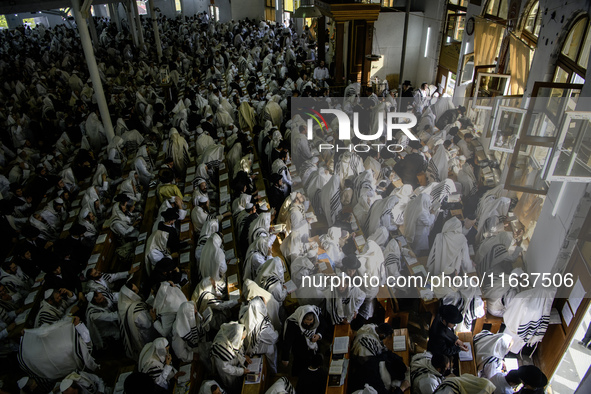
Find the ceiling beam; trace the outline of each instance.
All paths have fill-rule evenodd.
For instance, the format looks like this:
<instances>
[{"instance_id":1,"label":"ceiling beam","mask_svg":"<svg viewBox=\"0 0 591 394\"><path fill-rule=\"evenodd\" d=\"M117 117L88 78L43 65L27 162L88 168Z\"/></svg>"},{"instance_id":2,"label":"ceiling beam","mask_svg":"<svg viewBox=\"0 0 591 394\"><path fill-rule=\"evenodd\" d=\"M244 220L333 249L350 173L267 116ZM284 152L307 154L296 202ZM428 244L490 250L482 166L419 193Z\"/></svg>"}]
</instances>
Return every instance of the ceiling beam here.
<instances>
[{"instance_id":1,"label":"ceiling beam","mask_svg":"<svg viewBox=\"0 0 591 394\"><path fill-rule=\"evenodd\" d=\"M29 13L35 13L46 10L55 10L61 8L69 8L72 3L68 0L9 0L7 1L0 1L0 14L14 14L31 12ZM95 0L92 2L96 5L114 3L119 3L121 0Z\"/></svg>"}]
</instances>

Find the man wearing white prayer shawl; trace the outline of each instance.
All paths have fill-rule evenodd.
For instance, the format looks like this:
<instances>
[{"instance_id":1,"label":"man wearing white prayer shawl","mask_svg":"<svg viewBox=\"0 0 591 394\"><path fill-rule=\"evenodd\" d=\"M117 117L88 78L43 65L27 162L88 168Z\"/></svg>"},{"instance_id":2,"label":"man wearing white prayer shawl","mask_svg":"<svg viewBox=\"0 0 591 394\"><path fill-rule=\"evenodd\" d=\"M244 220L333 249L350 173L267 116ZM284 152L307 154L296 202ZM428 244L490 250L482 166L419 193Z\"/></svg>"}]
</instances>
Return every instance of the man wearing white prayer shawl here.
<instances>
[{"instance_id":1,"label":"man wearing white prayer shawl","mask_svg":"<svg viewBox=\"0 0 591 394\"><path fill-rule=\"evenodd\" d=\"M103 146L107 143L106 133L103 125L99 117L99 111L98 106L94 106L91 112L87 118L85 125L86 135L90 143L92 149L95 153L100 151Z\"/></svg>"},{"instance_id":2,"label":"man wearing white prayer shawl","mask_svg":"<svg viewBox=\"0 0 591 394\"><path fill-rule=\"evenodd\" d=\"M462 196L465 198L469 197L473 195L477 192L478 186L478 181L475 176L474 172L473 161L469 161L463 164L457 176L458 181L462 186Z\"/></svg>"},{"instance_id":3,"label":"man wearing white prayer shawl","mask_svg":"<svg viewBox=\"0 0 591 394\"><path fill-rule=\"evenodd\" d=\"M458 323L457 332L462 332L471 331L473 323L475 320L485 315L484 302L480 294L480 288L468 286L454 291L449 292L443 296L443 295L435 293L442 299L442 305L453 305L459 310L462 316L462 322Z\"/></svg>"},{"instance_id":4,"label":"man wearing white prayer shawl","mask_svg":"<svg viewBox=\"0 0 591 394\"><path fill-rule=\"evenodd\" d=\"M451 367L451 363L449 358L442 354L432 355L430 352L427 351L414 355L411 360L410 367L410 373L412 384L412 394L432 394L445 379L445 374Z\"/></svg>"},{"instance_id":5,"label":"man wearing white prayer shawl","mask_svg":"<svg viewBox=\"0 0 591 394\"><path fill-rule=\"evenodd\" d=\"M81 335L70 321L64 321L48 325L33 329L26 329L21 340L19 352L17 356L20 367L30 376L34 378L46 391L50 391L54 382L66 376L73 371L87 369L94 371L99 367L91 355L87 344Z\"/></svg>"},{"instance_id":6,"label":"man wearing white prayer shawl","mask_svg":"<svg viewBox=\"0 0 591 394\"><path fill-rule=\"evenodd\" d=\"M335 167L335 175L338 174L340 185L342 188L344 185L344 180L350 177L355 177L359 174L366 170L363 165L363 162L358 154L356 153L345 151L339 158L337 163Z\"/></svg>"},{"instance_id":7,"label":"man wearing white prayer shawl","mask_svg":"<svg viewBox=\"0 0 591 394\"><path fill-rule=\"evenodd\" d=\"M511 287L503 286L502 279L501 277L494 275L492 282L482 286L482 297L487 300L487 304L486 308L488 313L494 316L503 317L507 306L510 304L517 294L521 291L521 287ZM513 277L519 277L523 272L522 268L516 268L511 271L509 275L513 275Z\"/></svg>"},{"instance_id":8,"label":"man wearing white prayer shawl","mask_svg":"<svg viewBox=\"0 0 591 394\"><path fill-rule=\"evenodd\" d=\"M445 222L441 233L437 234L427 260L427 270L433 275L439 275L443 273L447 275L456 275L462 273L470 273L475 271L472 261L470 260L469 251L467 240L462 232L462 224L457 217L453 217Z\"/></svg>"},{"instance_id":9,"label":"man wearing white prayer shawl","mask_svg":"<svg viewBox=\"0 0 591 394\"><path fill-rule=\"evenodd\" d=\"M475 261L479 272L483 274L492 272L497 273L508 273L513 268L513 264L518 257L523 248L517 246L511 255L508 251L513 241L513 233L504 231L495 235L484 240L479 247L475 257Z\"/></svg>"},{"instance_id":10,"label":"man wearing white prayer shawl","mask_svg":"<svg viewBox=\"0 0 591 394\"><path fill-rule=\"evenodd\" d=\"M293 314L287 318L284 325L282 349L281 355L283 366L289 365L290 355L293 355L292 376L298 376L300 372L308 366L312 358L317 352L319 347L318 342L322 339L324 330L324 322L320 319L321 315L321 308L311 305L304 305L297 308Z\"/></svg>"},{"instance_id":11,"label":"man wearing white prayer shawl","mask_svg":"<svg viewBox=\"0 0 591 394\"><path fill-rule=\"evenodd\" d=\"M276 237L275 235L270 235L269 231L271 222L271 213L267 211L263 212L250 224L248 234L248 242L251 243L255 242L259 237L268 237L269 248L271 247ZM262 205L260 203L259 207ZM268 211L268 204L267 209Z\"/></svg>"},{"instance_id":12,"label":"man wearing white prayer shawl","mask_svg":"<svg viewBox=\"0 0 591 394\"><path fill-rule=\"evenodd\" d=\"M81 208L78 219L78 223L82 225L86 230L84 233L84 238L93 242L95 242L98 237L99 233L98 226L98 222L96 217L92 211L91 211L87 205Z\"/></svg>"},{"instance_id":13,"label":"man wearing white prayer shawl","mask_svg":"<svg viewBox=\"0 0 591 394\"><path fill-rule=\"evenodd\" d=\"M514 298L508 306L503 316L506 327L505 333L510 334L514 340L510 350L513 353L518 353L524 345L534 346L542 340L545 334L549 324L552 305L556 292L556 288L535 288L522 291Z\"/></svg>"},{"instance_id":14,"label":"man wearing white prayer shawl","mask_svg":"<svg viewBox=\"0 0 591 394\"><path fill-rule=\"evenodd\" d=\"M340 180L339 176L335 171L335 173L328 182L321 190L320 201L322 205L322 210L324 213L329 227L333 226L336 222L338 217L342 210L342 205L340 197Z\"/></svg>"},{"instance_id":15,"label":"man wearing white prayer shawl","mask_svg":"<svg viewBox=\"0 0 591 394\"><path fill-rule=\"evenodd\" d=\"M154 166L148 152L148 147L145 145L141 145L136 154L134 165L135 170L138 174L140 183L146 190L149 186L149 184L156 176L152 171L154 170Z\"/></svg>"},{"instance_id":16,"label":"man wearing white prayer shawl","mask_svg":"<svg viewBox=\"0 0 591 394\"><path fill-rule=\"evenodd\" d=\"M305 161L310 160L314 157L314 155L310 147L309 142L307 138L307 128L304 124L297 126L297 133L292 131L292 155L294 162L298 169Z\"/></svg>"},{"instance_id":17,"label":"man wearing white prayer shawl","mask_svg":"<svg viewBox=\"0 0 591 394\"><path fill-rule=\"evenodd\" d=\"M187 301L187 298L178 286L172 285L168 282L162 282L156 294L154 301L153 308L157 316L154 322L154 327L162 336L167 337L171 336L172 327L176 314L182 303Z\"/></svg>"},{"instance_id":18,"label":"man wearing white prayer shawl","mask_svg":"<svg viewBox=\"0 0 591 394\"><path fill-rule=\"evenodd\" d=\"M353 354L357 357L366 358L374 356L378 356L389 350L387 348L382 341L387 337L392 335L393 331L392 327L387 323L383 323L379 325L373 324L365 324L356 332L352 347Z\"/></svg>"},{"instance_id":19,"label":"man wearing white prayer shawl","mask_svg":"<svg viewBox=\"0 0 591 394\"><path fill-rule=\"evenodd\" d=\"M59 386L60 392L66 394L96 394L105 392L105 385L103 380L99 377L97 375L82 371L79 371L71 373L63 379Z\"/></svg>"},{"instance_id":20,"label":"man wearing white prayer shawl","mask_svg":"<svg viewBox=\"0 0 591 394\"><path fill-rule=\"evenodd\" d=\"M168 156L172 157L174 162L174 167L175 171L179 174L184 174L189 163L191 159L191 157L188 144L184 137L181 136L175 128L171 128L169 132L169 147Z\"/></svg>"},{"instance_id":21,"label":"man wearing white prayer shawl","mask_svg":"<svg viewBox=\"0 0 591 394\"><path fill-rule=\"evenodd\" d=\"M106 297L102 291L96 290L88 293L87 298L89 302L86 311L86 321L93 344L96 349L102 349L105 345L105 340L109 338L116 340L120 340L120 327L119 316L117 310L117 301Z\"/></svg>"},{"instance_id":22,"label":"man wearing white prayer shawl","mask_svg":"<svg viewBox=\"0 0 591 394\"><path fill-rule=\"evenodd\" d=\"M206 242L202 249L199 266L200 278L211 277L217 282L224 280L227 269L226 259L224 252L222 239L219 234L215 233L214 232Z\"/></svg>"},{"instance_id":23,"label":"man wearing white prayer shawl","mask_svg":"<svg viewBox=\"0 0 591 394\"><path fill-rule=\"evenodd\" d=\"M512 336L502 333L494 334L487 330L484 330L474 336L474 345L475 359L479 376L489 379L503 370L504 359L508 352L512 344Z\"/></svg>"},{"instance_id":24,"label":"man wearing white prayer shawl","mask_svg":"<svg viewBox=\"0 0 591 394\"><path fill-rule=\"evenodd\" d=\"M150 276L154 268L158 262L165 258L172 258L170 252L167 247L169 233L161 230L156 230L148 239L146 243L145 258L146 273Z\"/></svg>"},{"instance_id":25,"label":"man wearing white prayer shawl","mask_svg":"<svg viewBox=\"0 0 591 394\"><path fill-rule=\"evenodd\" d=\"M297 167L300 175L302 185L306 185L309 178L312 173L318 169L318 164L319 160L318 156L314 156L307 160L303 161L301 165Z\"/></svg>"},{"instance_id":26,"label":"man wearing white prayer shawl","mask_svg":"<svg viewBox=\"0 0 591 394\"><path fill-rule=\"evenodd\" d=\"M199 135L196 140L195 142L195 146L196 152L198 157L202 155L205 150L210 146L215 144L214 140L213 139L208 133L202 131L204 130L198 127L197 132ZM201 133L199 133L199 130L201 130Z\"/></svg>"},{"instance_id":27,"label":"man wearing white prayer shawl","mask_svg":"<svg viewBox=\"0 0 591 394\"><path fill-rule=\"evenodd\" d=\"M370 208L368 216L364 225L364 233L369 235L374 233L378 227L383 226L389 231L395 231L398 227L394 222L393 210L395 205L399 202L398 197L394 196L391 196L384 199L375 201Z\"/></svg>"},{"instance_id":28,"label":"man wearing white prayer shawl","mask_svg":"<svg viewBox=\"0 0 591 394\"><path fill-rule=\"evenodd\" d=\"M282 151L279 157L272 164L271 173L282 175L283 183L289 186L290 191L293 184L291 174L286 164L287 156L287 151Z\"/></svg>"},{"instance_id":29,"label":"man wearing white prayer shawl","mask_svg":"<svg viewBox=\"0 0 591 394\"><path fill-rule=\"evenodd\" d=\"M291 383L287 377L282 377L276 381L264 394L295 394L296 392L294 388Z\"/></svg>"},{"instance_id":30,"label":"man wearing white prayer shawl","mask_svg":"<svg viewBox=\"0 0 591 394\"><path fill-rule=\"evenodd\" d=\"M326 302L326 310L330 318L333 325L344 324L348 324L356 318L359 309L365 300L365 293L356 286L349 286L347 282L347 276L345 273L341 273L341 286L335 288L334 290L328 289L324 291Z\"/></svg>"},{"instance_id":31,"label":"man wearing white prayer shawl","mask_svg":"<svg viewBox=\"0 0 591 394\"><path fill-rule=\"evenodd\" d=\"M386 246L383 253L384 253L385 259L384 264L387 275L393 277L398 277L400 274L400 256L401 254L400 247L396 239L391 239Z\"/></svg>"},{"instance_id":32,"label":"man wearing white prayer shawl","mask_svg":"<svg viewBox=\"0 0 591 394\"><path fill-rule=\"evenodd\" d=\"M470 374L465 373L458 377L447 377L433 393L434 394L492 394L495 390L496 387L488 379L480 378Z\"/></svg>"},{"instance_id":33,"label":"man wearing white prayer shawl","mask_svg":"<svg viewBox=\"0 0 591 394\"><path fill-rule=\"evenodd\" d=\"M244 342L245 354L251 356L259 354L265 354L270 366L272 373L276 373L277 369L277 350L276 345L279 339L279 334L274 328L269 318L267 309L264 299L258 296L253 298L245 305L241 309L239 315L239 322L245 326L246 336Z\"/></svg>"},{"instance_id":34,"label":"man wearing white prayer shawl","mask_svg":"<svg viewBox=\"0 0 591 394\"><path fill-rule=\"evenodd\" d=\"M185 372L179 372L171 365L172 361L172 357L169 353L169 343L167 339L163 338L156 338L153 342L146 344L142 350L138 362L138 372L148 373L157 385L164 389L168 389L171 382L174 379L185 374Z\"/></svg>"},{"instance_id":35,"label":"man wearing white prayer shawl","mask_svg":"<svg viewBox=\"0 0 591 394\"><path fill-rule=\"evenodd\" d=\"M150 308L141 298L137 293L139 291L135 285L127 283L120 289L120 296L118 304L118 311L122 334L124 342L126 356L132 359L137 359L144 345L152 341L158 336L158 332L153 328L153 320L150 313Z\"/></svg>"},{"instance_id":36,"label":"man wearing white prayer shawl","mask_svg":"<svg viewBox=\"0 0 591 394\"><path fill-rule=\"evenodd\" d=\"M44 292L44 298L41 302L40 308L35 320L35 327L38 328L45 324L53 324L61 320L68 320L68 317L66 313L74 304L78 300L71 290L61 288L63 289L49 289Z\"/></svg>"},{"instance_id":37,"label":"man wearing white prayer shawl","mask_svg":"<svg viewBox=\"0 0 591 394\"><path fill-rule=\"evenodd\" d=\"M330 259L335 266L340 267L342 260L345 256L342 250L342 246L343 246L350 235L339 227L330 227L325 235L319 235L320 245L325 251L328 255Z\"/></svg>"},{"instance_id":38,"label":"man wearing white prayer shawl","mask_svg":"<svg viewBox=\"0 0 591 394\"><path fill-rule=\"evenodd\" d=\"M176 356L183 362L191 362L196 352L205 362L204 358L209 354L211 346L211 342L207 342L206 337L209 326L212 316L212 310L206 311L206 319L197 311L194 301L187 301L180 306L173 324L172 333L172 347Z\"/></svg>"},{"instance_id":39,"label":"man wearing white prayer shawl","mask_svg":"<svg viewBox=\"0 0 591 394\"><path fill-rule=\"evenodd\" d=\"M244 354L244 347L243 345L246 334L245 326L236 322L223 323L219 331L214 339L211 352L211 357L214 371L219 375L222 385L230 392L238 392L242 381L241 377L249 372L247 366L250 362L250 358Z\"/></svg>"},{"instance_id":40,"label":"man wearing white prayer shawl","mask_svg":"<svg viewBox=\"0 0 591 394\"><path fill-rule=\"evenodd\" d=\"M254 281L263 289L269 292L273 296L271 300L266 300L267 309L271 322L276 330L280 331L282 322L280 318L280 310L287 295L287 290L284 285L285 279L284 267L281 258L276 256L266 261L261 267Z\"/></svg>"},{"instance_id":41,"label":"man wearing white prayer shawl","mask_svg":"<svg viewBox=\"0 0 591 394\"><path fill-rule=\"evenodd\" d=\"M386 282L384 263L384 255L379 245L375 242L369 239L364 246L363 251L356 256L362 266L358 269L358 275L362 277L366 275L371 278L372 277L378 278L379 282L376 286L372 286L373 281L368 281L364 285L362 289L365 294L365 300L358 313L361 317L367 320L372 317L375 309L376 298L380 286Z\"/></svg>"},{"instance_id":42,"label":"man wearing white prayer shawl","mask_svg":"<svg viewBox=\"0 0 591 394\"><path fill-rule=\"evenodd\" d=\"M269 238L265 236L257 237L253 243L251 243L246 252L245 259L243 276L243 280L249 279L254 280L263 264L264 264L271 255L271 251L269 243Z\"/></svg>"},{"instance_id":43,"label":"man wearing white prayer shawl","mask_svg":"<svg viewBox=\"0 0 591 394\"><path fill-rule=\"evenodd\" d=\"M508 214L511 201L508 197L501 197L496 199L487 199L487 202L483 205L481 210L480 204L478 210L481 214L478 216L479 230L476 236L477 243L490 236L490 231L494 232L494 226L501 223Z\"/></svg>"},{"instance_id":44,"label":"man wearing white prayer shawl","mask_svg":"<svg viewBox=\"0 0 591 394\"><path fill-rule=\"evenodd\" d=\"M425 255L429 249L428 240L428 236L431 228L435 220L435 215L430 211L431 205L431 196L422 192L408 203L404 216L404 225L402 231L407 241L411 246L416 255Z\"/></svg>"},{"instance_id":45,"label":"man wearing white prayer shawl","mask_svg":"<svg viewBox=\"0 0 591 394\"><path fill-rule=\"evenodd\" d=\"M104 273L93 268L86 270L87 286L88 291L100 291L110 299L116 303L119 297L119 293L111 290L112 284L120 280L126 279L135 272L139 271L139 267L132 267L130 270L117 273Z\"/></svg>"},{"instance_id":46,"label":"man wearing white prayer shawl","mask_svg":"<svg viewBox=\"0 0 591 394\"><path fill-rule=\"evenodd\" d=\"M448 171L448 162L450 158L448 151L448 147L451 146L451 141L442 142L444 140L438 140L435 144L435 148L436 150L433 156L429 162L426 172L428 182L441 182L447 179Z\"/></svg>"},{"instance_id":47,"label":"man wearing white prayer shawl","mask_svg":"<svg viewBox=\"0 0 591 394\"><path fill-rule=\"evenodd\" d=\"M28 275L24 273L20 266L16 264L15 259L3 262L0 271L0 284L6 286L10 291L19 293L22 297L26 297L29 293L34 282Z\"/></svg>"},{"instance_id":48,"label":"man wearing white prayer shawl","mask_svg":"<svg viewBox=\"0 0 591 394\"><path fill-rule=\"evenodd\" d=\"M225 392L218 383L214 380L208 380L203 382L199 390L198 394L226 394L226 390ZM238 38L241 35L237 35Z\"/></svg>"},{"instance_id":49,"label":"man wearing white prayer shawl","mask_svg":"<svg viewBox=\"0 0 591 394\"><path fill-rule=\"evenodd\" d=\"M120 165L121 167L126 163L127 158L123 152L124 145L124 141L120 136L115 136L107 147L107 158L114 163Z\"/></svg>"}]
</instances>

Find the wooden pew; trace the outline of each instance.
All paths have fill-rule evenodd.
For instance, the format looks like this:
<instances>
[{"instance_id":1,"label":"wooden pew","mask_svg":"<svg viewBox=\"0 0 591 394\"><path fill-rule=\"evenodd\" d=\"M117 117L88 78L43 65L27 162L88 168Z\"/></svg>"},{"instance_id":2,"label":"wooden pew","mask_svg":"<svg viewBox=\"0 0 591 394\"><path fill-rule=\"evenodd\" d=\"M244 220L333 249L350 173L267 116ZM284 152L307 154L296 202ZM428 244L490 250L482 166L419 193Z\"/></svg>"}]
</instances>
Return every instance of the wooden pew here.
<instances>
[{"instance_id":1,"label":"wooden pew","mask_svg":"<svg viewBox=\"0 0 591 394\"><path fill-rule=\"evenodd\" d=\"M334 327L333 346L334 344L334 339L338 337L347 336L349 337L349 351L344 356L345 359L351 359L350 350L353 343L354 335L350 327L350 324L344 324L342 325L337 325ZM327 380L326 389L325 393L336 394L342 394L347 393L348 374L350 369L351 365L349 365L345 377L344 384L340 386L329 386L330 376ZM331 350L330 362L329 366L333 359L333 355Z\"/></svg>"},{"instance_id":2,"label":"wooden pew","mask_svg":"<svg viewBox=\"0 0 591 394\"><path fill-rule=\"evenodd\" d=\"M264 394L266 391L269 384L268 384L270 380L268 374L268 362L265 356L261 354L262 360L262 366L260 380L258 383L249 384L246 380L246 376L244 379L242 389L242 394Z\"/></svg>"},{"instance_id":3,"label":"wooden pew","mask_svg":"<svg viewBox=\"0 0 591 394\"><path fill-rule=\"evenodd\" d=\"M501 326L504 322L503 318L491 315L487 311L484 317L476 319L474 325L473 334L475 335L482 331L485 324L490 325L489 331L495 334L499 332Z\"/></svg>"}]
</instances>

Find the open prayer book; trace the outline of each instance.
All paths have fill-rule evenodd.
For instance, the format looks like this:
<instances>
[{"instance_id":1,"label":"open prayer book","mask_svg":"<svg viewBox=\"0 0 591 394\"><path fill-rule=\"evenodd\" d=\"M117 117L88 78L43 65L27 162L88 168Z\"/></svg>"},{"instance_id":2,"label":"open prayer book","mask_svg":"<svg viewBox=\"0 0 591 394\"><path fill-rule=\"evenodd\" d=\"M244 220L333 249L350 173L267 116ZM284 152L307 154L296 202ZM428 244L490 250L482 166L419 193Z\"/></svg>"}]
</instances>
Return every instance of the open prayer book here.
<instances>
[{"instance_id":1,"label":"open prayer book","mask_svg":"<svg viewBox=\"0 0 591 394\"><path fill-rule=\"evenodd\" d=\"M463 350L459 352L459 360L462 361L471 361L473 360L473 356L471 346L471 344L466 342L464 343L468 348L468 350L464 351Z\"/></svg>"}]
</instances>

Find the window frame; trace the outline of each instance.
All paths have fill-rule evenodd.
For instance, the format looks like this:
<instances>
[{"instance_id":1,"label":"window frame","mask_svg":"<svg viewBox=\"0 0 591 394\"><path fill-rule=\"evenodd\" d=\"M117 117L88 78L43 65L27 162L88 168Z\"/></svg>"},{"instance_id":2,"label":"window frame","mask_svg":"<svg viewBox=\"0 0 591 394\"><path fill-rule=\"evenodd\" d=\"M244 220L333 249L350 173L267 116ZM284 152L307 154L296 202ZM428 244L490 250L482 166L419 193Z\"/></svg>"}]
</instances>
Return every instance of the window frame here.
<instances>
[{"instance_id":1,"label":"window frame","mask_svg":"<svg viewBox=\"0 0 591 394\"><path fill-rule=\"evenodd\" d=\"M478 97L478 93L480 85L481 77L485 77L488 76L492 77L505 78L507 81L505 85L504 92L500 96L507 96L510 88L510 84L511 76L510 74L490 73L478 73L476 79L475 93L472 100L472 109L488 109L492 110L494 104L490 106L480 105L477 104ZM486 98L491 98L493 99L498 96L492 96Z\"/></svg>"},{"instance_id":2,"label":"window frame","mask_svg":"<svg viewBox=\"0 0 591 394\"><path fill-rule=\"evenodd\" d=\"M535 0L530 3L524 12L522 16L522 21L521 38L528 43L530 47L534 48L537 47L538 37L534 33L526 29L527 20L533 8L537 3L538 9L534 23L534 27L533 30L535 31L538 19L541 26L541 10L539 0Z\"/></svg>"},{"instance_id":3,"label":"window frame","mask_svg":"<svg viewBox=\"0 0 591 394\"><path fill-rule=\"evenodd\" d=\"M550 158L550 165L547 171L546 180L551 181L573 182L590 183L591 181L591 174L587 177L564 175L554 175L554 174L567 133L571 120L587 120L591 123L591 112L587 111L567 111L565 114L556 143ZM591 133L591 128L588 128L586 132ZM576 137L580 139L580 136ZM577 160L576 156L574 160ZM589 172L591 173L591 168Z\"/></svg>"},{"instance_id":4,"label":"window frame","mask_svg":"<svg viewBox=\"0 0 591 394\"><path fill-rule=\"evenodd\" d=\"M591 20L590 16L586 14L582 14L576 18L570 26L565 39L561 46L553 75L552 80L555 81L559 67L568 73L567 84L573 79L573 72L583 79L585 79L586 69L579 65L580 57L586 40L591 33ZM582 39L579 46L574 60L563 54L563 50L566 43L566 40L573 30L582 20L587 20L582 35Z\"/></svg>"},{"instance_id":5,"label":"window frame","mask_svg":"<svg viewBox=\"0 0 591 394\"><path fill-rule=\"evenodd\" d=\"M515 146L512 148L507 148L499 147L495 145L499 125L502 118L502 112L518 113L522 115L517 131L514 135L518 139L525 120L525 116L527 112L526 109L500 105L497 108L493 122L492 129L492 133L489 145L489 150L493 150L510 153L513 153Z\"/></svg>"}]
</instances>

